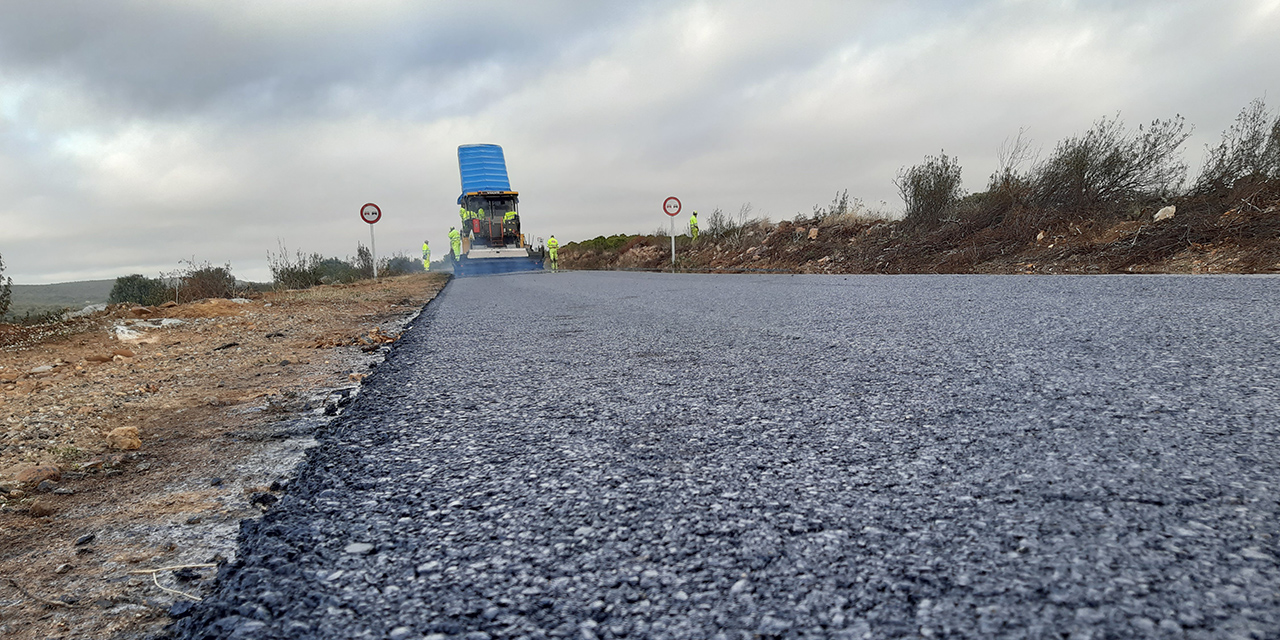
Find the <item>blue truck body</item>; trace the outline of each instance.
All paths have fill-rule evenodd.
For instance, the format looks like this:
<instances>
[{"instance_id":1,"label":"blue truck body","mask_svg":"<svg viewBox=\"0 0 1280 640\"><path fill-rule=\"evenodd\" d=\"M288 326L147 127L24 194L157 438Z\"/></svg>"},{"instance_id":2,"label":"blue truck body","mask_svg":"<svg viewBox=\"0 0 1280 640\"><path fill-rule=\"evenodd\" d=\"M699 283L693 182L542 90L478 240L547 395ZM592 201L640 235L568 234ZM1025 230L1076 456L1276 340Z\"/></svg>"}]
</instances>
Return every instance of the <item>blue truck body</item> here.
<instances>
[{"instance_id":1,"label":"blue truck body","mask_svg":"<svg viewBox=\"0 0 1280 640\"><path fill-rule=\"evenodd\" d=\"M491 144L470 144L458 146L458 155L462 192L458 199L458 204L462 204L463 200L467 194L481 192L511 192L502 146Z\"/></svg>"}]
</instances>

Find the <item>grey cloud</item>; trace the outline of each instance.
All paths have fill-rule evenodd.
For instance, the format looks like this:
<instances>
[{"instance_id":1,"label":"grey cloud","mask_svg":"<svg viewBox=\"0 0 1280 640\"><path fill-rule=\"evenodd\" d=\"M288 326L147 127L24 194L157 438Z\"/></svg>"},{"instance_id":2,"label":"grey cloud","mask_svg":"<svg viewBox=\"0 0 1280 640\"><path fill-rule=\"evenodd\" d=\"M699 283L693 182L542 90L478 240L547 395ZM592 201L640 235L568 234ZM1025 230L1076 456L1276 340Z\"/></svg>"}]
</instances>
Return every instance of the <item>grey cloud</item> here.
<instances>
[{"instance_id":1,"label":"grey cloud","mask_svg":"<svg viewBox=\"0 0 1280 640\"><path fill-rule=\"evenodd\" d=\"M32 282L170 270L183 258L231 263L242 277L266 278L265 255L281 238L295 249L347 256L369 233L354 211L371 199L387 212L377 228L380 252L415 251L424 235L442 252L458 189L455 146L473 141L503 144L532 234L569 240L614 232L647 232L666 222L658 207L665 195L680 195L691 209L733 209L750 200L759 214L788 218L844 188L873 205L899 206L890 180L896 170L942 148L960 157L969 188L982 188L1000 142L1023 127L1044 148L1118 110L1131 125L1180 112L1199 128L1187 157L1215 138L1248 100L1274 90L1280 13L1265 2L726 2L287 3L232 1L205 3L78 3L9 2L0 29L0 252L16 280Z\"/></svg>"},{"instance_id":2,"label":"grey cloud","mask_svg":"<svg viewBox=\"0 0 1280 640\"><path fill-rule=\"evenodd\" d=\"M0 22L0 57L7 72L57 76L77 83L115 108L130 112L183 117L202 111L249 111L260 117L330 109L334 91L352 87L374 98L392 97L407 84L421 86L410 98L441 90L466 91L459 79L485 73L486 66L535 68L563 54L566 42L589 36L592 30L624 23L634 10L605 3L436 3L425 5L399 3L339 3L336 11L322 3L284 5L258 2L190 3L150 2L115 3L78 2L70 12L66 3L21 1L6 3L4 20ZM523 76L513 73L501 79L519 85ZM491 97L500 87L488 92L475 88L479 98Z\"/></svg>"}]
</instances>

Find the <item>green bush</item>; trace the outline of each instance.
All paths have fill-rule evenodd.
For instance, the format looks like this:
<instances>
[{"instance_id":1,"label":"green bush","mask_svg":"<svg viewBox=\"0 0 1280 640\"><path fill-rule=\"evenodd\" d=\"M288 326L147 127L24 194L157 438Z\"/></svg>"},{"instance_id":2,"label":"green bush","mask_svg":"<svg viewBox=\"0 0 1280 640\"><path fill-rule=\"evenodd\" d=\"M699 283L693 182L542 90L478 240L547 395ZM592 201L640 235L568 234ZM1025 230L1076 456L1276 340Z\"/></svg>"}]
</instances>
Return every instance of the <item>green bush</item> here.
<instances>
[{"instance_id":1,"label":"green bush","mask_svg":"<svg viewBox=\"0 0 1280 640\"><path fill-rule=\"evenodd\" d=\"M564 245L563 249L590 250L612 252L618 250L630 240L634 235L619 234L611 236L599 236L595 238L579 242L572 242Z\"/></svg>"},{"instance_id":2,"label":"green bush","mask_svg":"<svg viewBox=\"0 0 1280 640\"><path fill-rule=\"evenodd\" d=\"M109 295L108 302L113 304L130 303L147 306L156 305L164 302L170 298L170 289L159 278L149 278L140 274L134 274L117 278Z\"/></svg>"},{"instance_id":3,"label":"green bush","mask_svg":"<svg viewBox=\"0 0 1280 640\"><path fill-rule=\"evenodd\" d=\"M206 262L199 265L188 261L186 270L180 274L179 302L188 302L202 299L217 298L233 298L239 295L240 291L232 274L230 263L220 267L215 267Z\"/></svg>"},{"instance_id":4,"label":"green bush","mask_svg":"<svg viewBox=\"0 0 1280 640\"><path fill-rule=\"evenodd\" d=\"M423 272L424 269L420 258L414 258L401 254L397 254L389 258L384 258L380 261L379 272L379 276L389 276L404 275Z\"/></svg>"},{"instance_id":5,"label":"green bush","mask_svg":"<svg viewBox=\"0 0 1280 640\"><path fill-rule=\"evenodd\" d=\"M907 223L929 226L949 218L964 195L961 176L961 168L957 158L947 156L944 151L937 156L926 156L924 162L909 168L901 168L894 181L906 206L905 219Z\"/></svg>"},{"instance_id":6,"label":"green bush","mask_svg":"<svg viewBox=\"0 0 1280 640\"><path fill-rule=\"evenodd\" d=\"M320 261L316 266L318 276L317 283L327 284L350 283L362 279L362 274L356 267L349 262L334 257L330 257Z\"/></svg>"}]
</instances>

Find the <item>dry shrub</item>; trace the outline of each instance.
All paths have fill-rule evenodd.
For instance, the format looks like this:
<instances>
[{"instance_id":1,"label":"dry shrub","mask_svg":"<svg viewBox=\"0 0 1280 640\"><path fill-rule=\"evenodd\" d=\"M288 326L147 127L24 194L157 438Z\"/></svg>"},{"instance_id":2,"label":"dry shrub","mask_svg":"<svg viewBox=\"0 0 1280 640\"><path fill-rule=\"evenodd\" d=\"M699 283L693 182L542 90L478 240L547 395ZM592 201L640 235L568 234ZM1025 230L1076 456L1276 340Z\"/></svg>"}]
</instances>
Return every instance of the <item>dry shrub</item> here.
<instances>
[{"instance_id":1,"label":"dry shrub","mask_svg":"<svg viewBox=\"0 0 1280 640\"><path fill-rule=\"evenodd\" d=\"M1060 141L1051 155L1035 168L1031 179L1033 204L1039 207L1068 211L1113 214L1139 204L1171 198L1178 192L1187 173L1177 151L1190 134L1181 115L1167 120L1157 120L1130 133L1117 116L1113 118L1101 118L1087 132Z\"/></svg>"},{"instance_id":2,"label":"dry shrub","mask_svg":"<svg viewBox=\"0 0 1280 640\"><path fill-rule=\"evenodd\" d=\"M201 299L237 297L239 291L229 263L220 267L215 267L206 262L198 266L188 261L188 269L180 277L181 282L178 295L179 302L187 302Z\"/></svg>"},{"instance_id":3,"label":"dry shrub","mask_svg":"<svg viewBox=\"0 0 1280 640\"><path fill-rule=\"evenodd\" d=\"M894 181L905 204L905 221L910 225L930 226L948 219L964 194L962 185L961 168L956 157L947 156L944 151L936 156L926 156L924 162L909 168L901 168Z\"/></svg>"},{"instance_id":4,"label":"dry shrub","mask_svg":"<svg viewBox=\"0 0 1280 640\"><path fill-rule=\"evenodd\" d=\"M1269 113L1262 98L1253 101L1240 112L1232 126L1223 132L1222 139L1217 147L1209 149L1204 165L1193 189L1193 194L1204 195L1221 192L1229 189L1242 180L1264 181L1270 179L1280 177L1280 115Z\"/></svg>"}]
</instances>

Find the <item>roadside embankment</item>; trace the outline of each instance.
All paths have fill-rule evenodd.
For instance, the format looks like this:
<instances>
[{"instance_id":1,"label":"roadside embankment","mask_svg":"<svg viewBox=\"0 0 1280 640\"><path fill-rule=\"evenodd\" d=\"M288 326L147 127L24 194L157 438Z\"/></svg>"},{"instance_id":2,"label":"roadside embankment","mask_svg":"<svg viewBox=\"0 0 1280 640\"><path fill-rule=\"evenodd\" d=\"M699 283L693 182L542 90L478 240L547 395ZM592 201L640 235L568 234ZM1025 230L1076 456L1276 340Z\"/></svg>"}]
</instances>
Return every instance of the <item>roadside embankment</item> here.
<instances>
[{"instance_id":1,"label":"roadside embankment","mask_svg":"<svg viewBox=\"0 0 1280 640\"><path fill-rule=\"evenodd\" d=\"M1170 218L1164 202L1135 207L1122 215L1035 210L1013 203L978 202L929 224L903 220L871 219L850 213L802 217L777 223L759 219L706 227L695 243L687 235L676 237L676 269L736 272L775 271L802 273L1264 273L1280 271L1280 180L1245 186L1214 197L1179 199ZM671 269L670 237L636 235L604 237L567 244L561 249L560 266L565 269Z\"/></svg>"},{"instance_id":2,"label":"roadside embankment","mask_svg":"<svg viewBox=\"0 0 1280 640\"><path fill-rule=\"evenodd\" d=\"M31 327L0 325L0 636L10 638L81 637L142 637L164 625L172 603L199 595L213 576L215 564L234 555L239 522L273 503L318 429L350 402L368 372L417 312L442 289L449 276L435 273L269 293L253 299L221 299L158 307L120 306L54 325Z\"/></svg>"}]
</instances>

